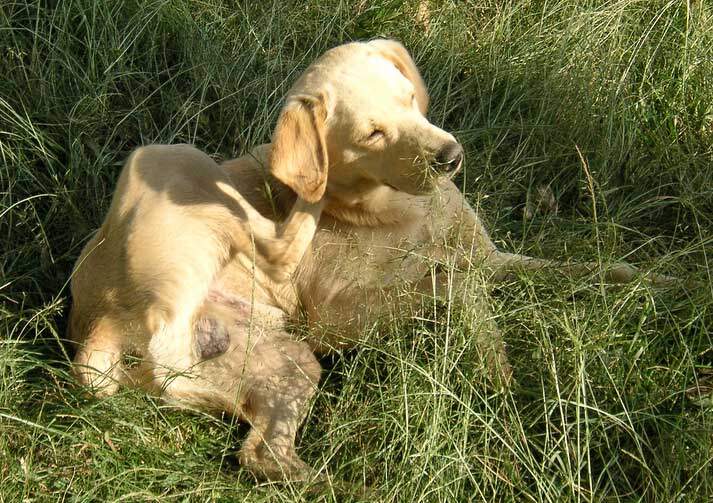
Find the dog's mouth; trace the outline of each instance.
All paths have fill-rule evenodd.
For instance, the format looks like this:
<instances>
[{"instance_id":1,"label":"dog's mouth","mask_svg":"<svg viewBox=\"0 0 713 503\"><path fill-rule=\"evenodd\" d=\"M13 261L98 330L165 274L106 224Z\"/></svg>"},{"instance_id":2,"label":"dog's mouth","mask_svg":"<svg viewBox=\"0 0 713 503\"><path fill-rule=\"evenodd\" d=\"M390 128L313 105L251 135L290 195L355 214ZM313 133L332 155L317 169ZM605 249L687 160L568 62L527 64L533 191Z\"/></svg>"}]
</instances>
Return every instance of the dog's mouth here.
<instances>
[{"instance_id":1,"label":"dog's mouth","mask_svg":"<svg viewBox=\"0 0 713 503\"><path fill-rule=\"evenodd\" d=\"M462 156L457 163L448 162L444 163L432 162L430 166L430 170L435 178L444 177L448 179L454 178L461 170L463 166L464 162Z\"/></svg>"},{"instance_id":2,"label":"dog's mouth","mask_svg":"<svg viewBox=\"0 0 713 503\"><path fill-rule=\"evenodd\" d=\"M448 179L452 179L462 170L463 164L463 160L461 159L458 163L455 168L449 171L445 172L441 172L440 176L442 176Z\"/></svg>"},{"instance_id":3,"label":"dog's mouth","mask_svg":"<svg viewBox=\"0 0 713 503\"><path fill-rule=\"evenodd\" d=\"M416 195L421 195L430 194L438 184L436 180L445 178L451 180L462 171L464 161L461 159L455 166L451 165L446 169L441 165L431 162L424 162L422 169L426 171L421 173L421 181L413 180L413 184L407 183L408 187L400 187L392 183L388 180L381 180L380 183L389 188L397 192L401 192ZM417 179L419 176L414 175Z\"/></svg>"}]
</instances>

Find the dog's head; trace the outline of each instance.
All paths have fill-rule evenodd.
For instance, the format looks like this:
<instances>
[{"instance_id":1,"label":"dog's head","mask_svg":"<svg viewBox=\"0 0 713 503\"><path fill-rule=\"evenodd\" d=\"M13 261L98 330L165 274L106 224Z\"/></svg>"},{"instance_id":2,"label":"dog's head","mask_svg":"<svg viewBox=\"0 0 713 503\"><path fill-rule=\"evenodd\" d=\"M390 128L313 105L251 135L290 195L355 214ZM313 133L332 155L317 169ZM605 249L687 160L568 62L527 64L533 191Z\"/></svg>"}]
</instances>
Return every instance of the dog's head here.
<instances>
[{"instance_id":1,"label":"dog's head","mask_svg":"<svg viewBox=\"0 0 713 503\"><path fill-rule=\"evenodd\" d=\"M274 133L271 156L271 169L274 176L294 190L301 198L314 202L322 198L326 189L328 197L344 199L385 186L411 194L424 194L432 190L438 177L455 173L462 165L463 149L452 135L433 125L425 117L429 100L426 88L412 58L400 43L389 40L375 40L367 43L351 43L331 49L308 68L289 93Z\"/></svg>"}]
</instances>

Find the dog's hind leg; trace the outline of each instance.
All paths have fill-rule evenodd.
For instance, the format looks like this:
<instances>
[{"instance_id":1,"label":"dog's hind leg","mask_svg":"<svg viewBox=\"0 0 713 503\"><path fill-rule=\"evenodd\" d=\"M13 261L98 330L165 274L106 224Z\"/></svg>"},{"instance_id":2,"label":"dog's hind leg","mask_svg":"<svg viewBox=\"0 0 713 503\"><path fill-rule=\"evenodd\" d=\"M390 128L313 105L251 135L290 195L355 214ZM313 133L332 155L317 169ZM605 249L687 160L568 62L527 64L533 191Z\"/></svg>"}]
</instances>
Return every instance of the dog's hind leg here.
<instances>
[{"instance_id":1,"label":"dog's hind leg","mask_svg":"<svg viewBox=\"0 0 713 503\"><path fill-rule=\"evenodd\" d=\"M305 480L315 472L297 455L295 444L297 432L306 415L321 374L320 364L306 343L296 341L287 334L277 329L266 330L241 323L227 323L228 317L221 320L201 320L196 328L199 335L196 339L197 351L212 356L179 373L161 371L161 365L154 362L145 367L146 376L154 387L168 402L195 409L218 412L224 411L246 420L252 426L240 451L240 463L259 478L274 480ZM228 349L223 352L224 336L227 331L230 341Z\"/></svg>"},{"instance_id":2,"label":"dog's hind leg","mask_svg":"<svg viewBox=\"0 0 713 503\"><path fill-rule=\"evenodd\" d=\"M223 182L217 184L220 190L233 201L219 210L213 209L213 218L226 222L231 220L231 211L239 214L244 213L246 218L240 220L238 226L245 226L245 232L233 231L231 236L235 241L232 245L248 256L254 245L256 256L251 258L257 261L257 265L274 280L281 283L290 279L312 241L324 206L324 200L313 203L297 198L289 214L283 222L276 222L263 216L253 208L235 188ZM225 211L227 215L221 215L217 211ZM247 238L251 236L252 242Z\"/></svg>"},{"instance_id":3,"label":"dog's hind leg","mask_svg":"<svg viewBox=\"0 0 713 503\"><path fill-rule=\"evenodd\" d=\"M308 345L277 334L256 346L249 359L249 388L242 416L251 424L251 429L240 451L240 460L243 466L259 477L271 480L304 480L314 473L313 469L298 457L295 446L297 432L308 411L309 403L315 392L320 377L321 367Z\"/></svg>"}]
</instances>

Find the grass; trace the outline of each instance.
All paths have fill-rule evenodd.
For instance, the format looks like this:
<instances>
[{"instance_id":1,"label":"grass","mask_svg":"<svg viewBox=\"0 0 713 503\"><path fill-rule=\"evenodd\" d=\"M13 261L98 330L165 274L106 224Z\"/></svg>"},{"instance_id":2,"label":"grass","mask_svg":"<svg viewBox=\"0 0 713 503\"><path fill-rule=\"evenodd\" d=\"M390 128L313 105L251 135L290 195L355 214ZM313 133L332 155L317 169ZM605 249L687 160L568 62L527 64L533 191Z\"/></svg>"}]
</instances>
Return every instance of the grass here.
<instances>
[{"instance_id":1,"label":"grass","mask_svg":"<svg viewBox=\"0 0 713 503\"><path fill-rule=\"evenodd\" d=\"M711 264L713 220L713 8L704 1L430 1L426 12L417 2L320 0L316 2L63 1L9 2L0 8L0 501L218 500L233 501L619 501L709 501L713 496L713 424L708 406L684 393L713 365ZM431 120L455 132L468 153L463 189L481 210L501 248L547 257L626 261L699 283L657 292L640 281L617 289L596 285L596 278L568 282L554 274L527 275L496 287L493 303L519 385L500 395L486 389L470 334L455 307L374 329L359 349L326 359L321 389L300 437L302 457L340 480L371 487L371 494L326 486L307 494L305 487L258 485L237 466L236 453L245 430L228 420L177 410L129 389L107 399L89 399L75 386L67 368L71 350L65 341L69 273L81 247L104 216L121 163L135 146L151 142L191 142L217 157L226 159L268 139L284 94L299 72L321 52L344 41L381 36L400 38L412 51L432 92ZM549 183L559 202L559 212L524 221L521 210L529 192Z\"/></svg>"}]
</instances>

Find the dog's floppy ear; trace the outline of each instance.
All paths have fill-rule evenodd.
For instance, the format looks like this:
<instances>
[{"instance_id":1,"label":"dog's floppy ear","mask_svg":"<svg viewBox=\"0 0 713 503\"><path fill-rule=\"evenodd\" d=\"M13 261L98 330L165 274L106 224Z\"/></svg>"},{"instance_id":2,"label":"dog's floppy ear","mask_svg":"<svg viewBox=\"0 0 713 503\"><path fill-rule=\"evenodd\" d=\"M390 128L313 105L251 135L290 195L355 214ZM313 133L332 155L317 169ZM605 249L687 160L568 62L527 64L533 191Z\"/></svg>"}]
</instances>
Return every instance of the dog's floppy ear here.
<instances>
[{"instance_id":1,"label":"dog's floppy ear","mask_svg":"<svg viewBox=\"0 0 713 503\"><path fill-rule=\"evenodd\" d=\"M422 114L425 115L427 111L429 102L429 98L426 86L413 60L405 47L397 41L385 39L377 39L369 42L369 44L379 50L384 57L391 61L404 76L411 81L414 86L417 103Z\"/></svg>"},{"instance_id":2,"label":"dog's floppy ear","mask_svg":"<svg viewBox=\"0 0 713 503\"><path fill-rule=\"evenodd\" d=\"M294 191L301 198L311 203L317 202L323 197L326 187L328 167L328 161L325 137L326 106L324 96L315 97L304 95L290 96L281 113L273 136L270 157L270 166L271 174Z\"/></svg>"}]
</instances>

